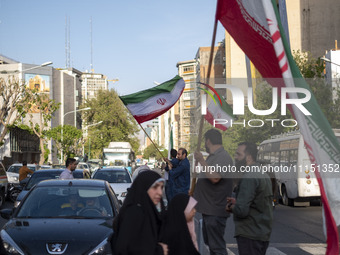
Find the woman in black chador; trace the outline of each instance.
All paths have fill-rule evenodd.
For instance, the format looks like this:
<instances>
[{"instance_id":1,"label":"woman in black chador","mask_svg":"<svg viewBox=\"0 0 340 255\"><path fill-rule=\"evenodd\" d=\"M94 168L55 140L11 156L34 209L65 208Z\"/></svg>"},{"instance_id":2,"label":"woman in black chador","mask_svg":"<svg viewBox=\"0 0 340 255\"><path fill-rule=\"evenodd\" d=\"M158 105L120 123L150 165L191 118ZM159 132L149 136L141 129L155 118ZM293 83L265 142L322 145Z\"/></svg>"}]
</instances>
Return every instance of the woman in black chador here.
<instances>
[{"instance_id":1,"label":"woman in black chador","mask_svg":"<svg viewBox=\"0 0 340 255\"><path fill-rule=\"evenodd\" d=\"M198 248L194 226L194 218L196 211L194 207L198 203L195 199L190 196L186 194L177 194L171 201L168 207L165 223L164 230L164 241L168 246L169 251L169 255L199 255Z\"/></svg>"},{"instance_id":2,"label":"woman in black chador","mask_svg":"<svg viewBox=\"0 0 340 255\"><path fill-rule=\"evenodd\" d=\"M164 208L162 197L162 193L164 185L164 179L157 173L153 171L146 171L139 174L130 188L118 215L114 221L114 234L112 242L112 248L115 255L168 255L167 246L159 241L160 232L162 223Z\"/></svg>"}]
</instances>

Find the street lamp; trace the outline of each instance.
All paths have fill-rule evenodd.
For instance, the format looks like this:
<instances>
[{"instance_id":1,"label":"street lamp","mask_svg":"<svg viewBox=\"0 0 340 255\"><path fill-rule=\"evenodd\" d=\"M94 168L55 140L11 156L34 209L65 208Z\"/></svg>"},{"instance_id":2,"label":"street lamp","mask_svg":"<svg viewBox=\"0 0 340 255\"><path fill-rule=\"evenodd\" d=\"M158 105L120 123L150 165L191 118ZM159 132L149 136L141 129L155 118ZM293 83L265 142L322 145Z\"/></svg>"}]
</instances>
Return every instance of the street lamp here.
<instances>
[{"instance_id":1,"label":"street lamp","mask_svg":"<svg viewBox=\"0 0 340 255\"><path fill-rule=\"evenodd\" d=\"M333 62L329 59L324 57L321 57L320 59L326 62L333 64L337 66L340 66L339 64Z\"/></svg>"},{"instance_id":2,"label":"street lamp","mask_svg":"<svg viewBox=\"0 0 340 255\"><path fill-rule=\"evenodd\" d=\"M27 69L21 70L13 70L9 71L3 70L1 72L2 74L15 73L22 73L30 70L35 69L46 66L53 64L53 62L49 61L44 63L43 63L40 65L35 66Z\"/></svg>"},{"instance_id":3,"label":"street lamp","mask_svg":"<svg viewBox=\"0 0 340 255\"><path fill-rule=\"evenodd\" d=\"M32 67L21 71L22 72L24 72L34 69L46 66L53 64L53 62L49 61L47 62L40 64L42 65ZM19 72L19 70L15 70L18 72Z\"/></svg>"},{"instance_id":4,"label":"street lamp","mask_svg":"<svg viewBox=\"0 0 340 255\"><path fill-rule=\"evenodd\" d=\"M61 142L63 145L63 131L64 123L64 119L67 114L83 111L89 110L92 108L88 107L86 108L84 108L76 110L70 111L64 114L62 118L61 136ZM61 158L60 160L62 164L63 158L63 147L61 147Z\"/></svg>"},{"instance_id":5,"label":"street lamp","mask_svg":"<svg viewBox=\"0 0 340 255\"><path fill-rule=\"evenodd\" d=\"M99 122L91 124L85 127L85 131L86 135L85 135L87 138L88 134L88 128L93 126L101 124L103 121L99 121ZM90 160L90 148L91 150L90 143L90 137L89 139L89 153L88 157ZM83 155L84 153L84 144L83 146Z\"/></svg>"}]
</instances>

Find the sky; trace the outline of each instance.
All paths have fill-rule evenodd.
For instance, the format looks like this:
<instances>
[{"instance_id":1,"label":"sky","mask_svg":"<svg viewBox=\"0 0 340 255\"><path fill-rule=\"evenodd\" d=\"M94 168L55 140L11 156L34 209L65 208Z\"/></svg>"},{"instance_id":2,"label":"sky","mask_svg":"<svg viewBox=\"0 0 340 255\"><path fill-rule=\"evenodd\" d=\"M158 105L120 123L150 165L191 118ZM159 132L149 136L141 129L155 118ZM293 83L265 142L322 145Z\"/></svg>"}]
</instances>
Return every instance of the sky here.
<instances>
[{"instance_id":1,"label":"sky","mask_svg":"<svg viewBox=\"0 0 340 255\"><path fill-rule=\"evenodd\" d=\"M52 60L54 68L64 68L66 64L65 44L66 40L66 16L69 21L70 35L70 58L71 66L81 71L91 70L91 37L92 39L92 61L94 72L104 74L110 79L120 79L115 83L110 82L109 88L115 88L119 95L129 94L155 86L154 81L161 83L173 78L178 72L176 66L178 62L194 59L199 47L211 45L216 4L216 0L175 0L169 1L157 0L60 0L56 1L48 0L0 0L0 54L23 63L39 65ZM217 33L216 44L224 39L224 28L219 23ZM92 38L91 31L90 19L92 19Z\"/></svg>"}]
</instances>

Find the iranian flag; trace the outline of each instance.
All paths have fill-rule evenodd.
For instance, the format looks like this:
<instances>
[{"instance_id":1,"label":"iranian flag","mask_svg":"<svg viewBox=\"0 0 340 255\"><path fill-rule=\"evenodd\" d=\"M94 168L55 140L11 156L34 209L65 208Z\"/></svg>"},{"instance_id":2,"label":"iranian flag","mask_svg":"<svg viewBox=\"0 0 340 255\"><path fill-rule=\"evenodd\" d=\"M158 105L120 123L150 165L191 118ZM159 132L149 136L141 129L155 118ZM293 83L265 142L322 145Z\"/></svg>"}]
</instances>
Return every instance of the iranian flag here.
<instances>
[{"instance_id":1,"label":"iranian flag","mask_svg":"<svg viewBox=\"0 0 340 255\"><path fill-rule=\"evenodd\" d=\"M317 103L308 85L302 77L299 70L294 61L286 41L280 21L278 12L276 8L277 0L218 0L216 15L216 19L219 20L232 37L253 63L260 73L272 86L281 88L285 87L292 88L299 88L308 89L311 93L311 99L302 105L309 111L311 115L306 115L294 106L290 108L299 126L301 132L304 138L305 143L311 162L316 164L316 175L319 183L323 205L325 225L327 237L327 249L326 254L339 254L338 233L337 228L340 224L340 178L334 173L327 172L322 171L324 165L327 168L340 164L340 146L328 122ZM289 93L289 99L295 99L301 97L301 93Z\"/></svg>"},{"instance_id":2,"label":"iranian flag","mask_svg":"<svg viewBox=\"0 0 340 255\"><path fill-rule=\"evenodd\" d=\"M231 107L224 101L226 100L219 100L219 98L215 93L214 98L214 100L211 100L207 108L207 112L205 116L206 121L207 121L216 128L217 128L223 131L227 130L229 128L234 117L232 113L233 111Z\"/></svg>"},{"instance_id":3,"label":"iranian flag","mask_svg":"<svg viewBox=\"0 0 340 255\"><path fill-rule=\"evenodd\" d=\"M155 118L161 115L167 111L177 102L181 95L185 87L185 83L183 79L177 75L177 76L172 79L152 88L124 96L120 96L120 98L139 124Z\"/></svg>"}]
</instances>

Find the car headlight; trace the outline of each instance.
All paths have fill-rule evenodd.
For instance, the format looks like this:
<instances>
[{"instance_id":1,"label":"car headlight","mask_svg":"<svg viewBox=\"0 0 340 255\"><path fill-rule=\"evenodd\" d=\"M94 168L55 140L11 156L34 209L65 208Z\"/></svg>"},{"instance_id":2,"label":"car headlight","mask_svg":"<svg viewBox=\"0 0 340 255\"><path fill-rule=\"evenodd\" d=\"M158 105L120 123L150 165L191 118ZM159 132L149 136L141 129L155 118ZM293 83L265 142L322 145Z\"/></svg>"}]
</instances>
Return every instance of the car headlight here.
<instances>
[{"instance_id":1,"label":"car headlight","mask_svg":"<svg viewBox=\"0 0 340 255\"><path fill-rule=\"evenodd\" d=\"M17 254L24 255L24 253L13 240L7 233L5 230L1 230L1 236L3 244L3 246L7 254Z\"/></svg>"},{"instance_id":2,"label":"car headlight","mask_svg":"<svg viewBox=\"0 0 340 255\"><path fill-rule=\"evenodd\" d=\"M112 255L111 247L111 243L109 241L108 243L108 238L107 238L103 241L88 254L91 255Z\"/></svg>"},{"instance_id":3,"label":"car headlight","mask_svg":"<svg viewBox=\"0 0 340 255\"><path fill-rule=\"evenodd\" d=\"M18 177L16 176L12 176L8 177L8 182L11 183L17 183L18 181Z\"/></svg>"}]
</instances>

